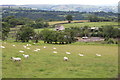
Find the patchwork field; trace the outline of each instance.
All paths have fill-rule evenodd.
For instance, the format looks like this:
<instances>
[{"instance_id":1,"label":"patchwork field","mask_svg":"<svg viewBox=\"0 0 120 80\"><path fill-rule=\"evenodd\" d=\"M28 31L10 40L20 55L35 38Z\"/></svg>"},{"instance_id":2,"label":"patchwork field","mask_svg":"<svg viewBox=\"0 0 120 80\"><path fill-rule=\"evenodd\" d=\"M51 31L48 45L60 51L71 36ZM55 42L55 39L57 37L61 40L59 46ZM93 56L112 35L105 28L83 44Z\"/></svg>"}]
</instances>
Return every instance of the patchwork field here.
<instances>
[{"instance_id":1,"label":"patchwork field","mask_svg":"<svg viewBox=\"0 0 120 80\"><path fill-rule=\"evenodd\" d=\"M6 48L2 49L3 66L2 64L3 76L3 78L110 78L117 77L118 71L118 52L117 45L83 45L78 44L70 45L72 44L66 45L60 45L44 44L41 42L42 43L33 44L32 45L28 47L31 49L27 49L22 46L28 44L26 43L20 43L10 42L4 43L3 41L3 45ZM22 61L18 62L17 61L15 62L11 60L11 57L18 57L22 58ZM31 56L27 59L26 59L21 55L23 54L28 54ZM64 61L63 58L65 56L69 58L68 61ZM41 49L41 50L37 52L33 51L37 48ZM20 53L19 51L21 50L25 51L24 53ZM79 53L84 55L85 56L80 56L78 55ZM59 53L53 53L53 51L57 51ZM66 52L70 52L72 54L66 54ZM102 56L96 56L96 54L100 54ZM42 48L45 46L46 46L46 48ZM57 49L52 49L55 47Z\"/></svg>"},{"instance_id":2,"label":"patchwork field","mask_svg":"<svg viewBox=\"0 0 120 80\"><path fill-rule=\"evenodd\" d=\"M64 24L65 28L72 27L82 27L86 26L93 27L99 27L107 25L112 25L110 26L118 27L118 23L116 22L87 22L83 23L74 23L68 24Z\"/></svg>"}]
</instances>

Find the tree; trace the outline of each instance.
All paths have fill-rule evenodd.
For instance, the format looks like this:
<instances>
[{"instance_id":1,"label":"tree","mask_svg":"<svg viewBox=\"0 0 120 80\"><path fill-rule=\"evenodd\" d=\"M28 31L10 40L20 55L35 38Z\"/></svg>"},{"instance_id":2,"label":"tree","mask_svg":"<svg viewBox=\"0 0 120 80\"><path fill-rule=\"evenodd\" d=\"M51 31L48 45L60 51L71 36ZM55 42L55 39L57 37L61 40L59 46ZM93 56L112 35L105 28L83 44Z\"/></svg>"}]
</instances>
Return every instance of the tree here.
<instances>
[{"instance_id":1,"label":"tree","mask_svg":"<svg viewBox=\"0 0 120 80\"><path fill-rule=\"evenodd\" d=\"M59 44L70 43L74 42L75 41L74 36L74 32L71 31L73 30L69 31L63 31L57 32L59 31L52 31L47 29L43 29L45 30L42 30L40 34L42 35L42 40L46 43L54 43L52 42L57 43L59 42Z\"/></svg>"},{"instance_id":2,"label":"tree","mask_svg":"<svg viewBox=\"0 0 120 80\"><path fill-rule=\"evenodd\" d=\"M95 15L88 15L88 20L89 18L90 22L98 22L99 21L97 16Z\"/></svg>"},{"instance_id":3,"label":"tree","mask_svg":"<svg viewBox=\"0 0 120 80\"><path fill-rule=\"evenodd\" d=\"M73 19L72 15L67 15L66 18L68 20L68 24L69 22L70 24Z\"/></svg>"},{"instance_id":4,"label":"tree","mask_svg":"<svg viewBox=\"0 0 120 80\"><path fill-rule=\"evenodd\" d=\"M34 21L36 22L43 22L45 20L43 18L39 18Z\"/></svg>"},{"instance_id":5,"label":"tree","mask_svg":"<svg viewBox=\"0 0 120 80\"><path fill-rule=\"evenodd\" d=\"M111 26L104 26L103 29L103 36L106 37L110 38L114 36L114 28Z\"/></svg>"},{"instance_id":6,"label":"tree","mask_svg":"<svg viewBox=\"0 0 120 80\"><path fill-rule=\"evenodd\" d=\"M9 31L10 31L10 28L8 23L4 22L3 24L2 22L2 39L3 41L7 39Z\"/></svg>"},{"instance_id":7,"label":"tree","mask_svg":"<svg viewBox=\"0 0 120 80\"><path fill-rule=\"evenodd\" d=\"M22 26L18 32L17 33L16 37L16 41L20 40L22 42L29 42L30 38L34 36L35 34L34 29L30 27L26 26Z\"/></svg>"},{"instance_id":8,"label":"tree","mask_svg":"<svg viewBox=\"0 0 120 80\"><path fill-rule=\"evenodd\" d=\"M31 23L27 25L35 29L41 28L45 28L49 26L50 25L46 22L37 22L35 23Z\"/></svg>"}]
</instances>

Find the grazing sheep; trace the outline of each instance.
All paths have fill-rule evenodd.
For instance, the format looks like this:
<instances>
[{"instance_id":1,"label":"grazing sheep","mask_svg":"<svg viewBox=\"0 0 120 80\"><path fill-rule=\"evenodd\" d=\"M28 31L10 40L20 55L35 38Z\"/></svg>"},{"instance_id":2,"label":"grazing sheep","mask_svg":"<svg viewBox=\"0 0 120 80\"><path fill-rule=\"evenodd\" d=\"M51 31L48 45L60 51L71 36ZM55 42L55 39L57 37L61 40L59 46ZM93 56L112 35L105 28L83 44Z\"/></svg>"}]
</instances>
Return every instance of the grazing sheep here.
<instances>
[{"instance_id":1,"label":"grazing sheep","mask_svg":"<svg viewBox=\"0 0 120 80\"><path fill-rule=\"evenodd\" d=\"M24 58L28 58L30 56L28 55L23 54Z\"/></svg>"},{"instance_id":2,"label":"grazing sheep","mask_svg":"<svg viewBox=\"0 0 120 80\"><path fill-rule=\"evenodd\" d=\"M66 54L72 54L70 52L66 52Z\"/></svg>"},{"instance_id":3,"label":"grazing sheep","mask_svg":"<svg viewBox=\"0 0 120 80\"><path fill-rule=\"evenodd\" d=\"M35 49L39 51L41 49Z\"/></svg>"},{"instance_id":4,"label":"grazing sheep","mask_svg":"<svg viewBox=\"0 0 120 80\"><path fill-rule=\"evenodd\" d=\"M57 51L53 51L53 53L57 53Z\"/></svg>"},{"instance_id":5,"label":"grazing sheep","mask_svg":"<svg viewBox=\"0 0 120 80\"><path fill-rule=\"evenodd\" d=\"M31 49L29 47L26 49Z\"/></svg>"},{"instance_id":6,"label":"grazing sheep","mask_svg":"<svg viewBox=\"0 0 120 80\"><path fill-rule=\"evenodd\" d=\"M52 49L57 49L55 47Z\"/></svg>"},{"instance_id":7,"label":"grazing sheep","mask_svg":"<svg viewBox=\"0 0 120 80\"><path fill-rule=\"evenodd\" d=\"M96 54L96 56L101 56L101 54Z\"/></svg>"},{"instance_id":8,"label":"grazing sheep","mask_svg":"<svg viewBox=\"0 0 120 80\"><path fill-rule=\"evenodd\" d=\"M28 45L31 46L31 44Z\"/></svg>"},{"instance_id":9,"label":"grazing sheep","mask_svg":"<svg viewBox=\"0 0 120 80\"><path fill-rule=\"evenodd\" d=\"M21 50L19 52L23 53L25 52Z\"/></svg>"},{"instance_id":10,"label":"grazing sheep","mask_svg":"<svg viewBox=\"0 0 120 80\"><path fill-rule=\"evenodd\" d=\"M37 43L32 43L35 44Z\"/></svg>"},{"instance_id":11,"label":"grazing sheep","mask_svg":"<svg viewBox=\"0 0 120 80\"><path fill-rule=\"evenodd\" d=\"M80 56L85 56L82 54L77 54Z\"/></svg>"},{"instance_id":12,"label":"grazing sheep","mask_svg":"<svg viewBox=\"0 0 120 80\"><path fill-rule=\"evenodd\" d=\"M14 47L15 47L15 45L11 45Z\"/></svg>"},{"instance_id":13,"label":"grazing sheep","mask_svg":"<svg viewBox=\"0 0 120 80\"><path fill-rule=\"evenodd\" d=\"M3 46L1 46L1 48L6 48Z\"/></svg>"},{"instance_id":14,"label":"grazing sheep","mask_svg":"<svg viewBox=\"0 0 120 80\"><path fill-rule=\"evenodd\" d=\"M36 52L39 50L36 50L38 49L34 50Z\"/></svg>"},{"instance_id":15,"label":"grazing sheep","mask_svg":"<svg viewBox=\"0 0 120 80\"><path fill-rule=\"evenodd\" d=\"M46 46L43 47L46 48Z\"/></svg>"},{"instance_id":16,"label":"grazing sheep","mask_svg":"<svg viewBox=\"0 0 120 80\"><path fill-rule=\"evenodd\" d=\"M68 61L68 57L64 57L64 61Z\"/></svg>"},{"instance_id":17,"label":"grazing sheep","mask_svg":"<svg viewBox=\"0 0 120 80\"><path fill-rule=\"evenodd\" d=\"M29 44L25 45L28 46L29 46Z\"/></svg>"},{"instance_id":18,"label":"grazing sheep","mask_svg":"<svg viewBox=\"0 0 120 80\"><path fill-rule=\"evenodd\" d=\"M14 61L21 61L21 58L18 58L12 57L10 58Z\"/></svg>"},{"instance_id":19,"label":"grazing sheep","mask_svg":"<svg viewBox=\"0 0 120 80\"><path fill-rule=\"evenodd\" d=\"M26 48L25 44L23 47Z\"/></svg>"}]
</instances>

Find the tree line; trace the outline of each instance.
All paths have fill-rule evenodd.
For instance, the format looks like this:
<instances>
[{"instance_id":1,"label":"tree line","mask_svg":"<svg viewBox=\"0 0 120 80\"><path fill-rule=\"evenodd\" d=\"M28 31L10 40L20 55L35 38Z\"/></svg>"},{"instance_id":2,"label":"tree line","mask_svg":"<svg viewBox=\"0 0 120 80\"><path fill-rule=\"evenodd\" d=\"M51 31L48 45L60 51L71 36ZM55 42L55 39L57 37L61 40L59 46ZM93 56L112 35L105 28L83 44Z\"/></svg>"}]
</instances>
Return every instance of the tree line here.
<instances>
[{"instance_id":1,"label":"tree line","mask_svg":"<svg viewBox=\"0 0 120 80\"><path fill-rule=\"evenodd\" d=\"M35 33L33 28L26 26L22 26L24 27L21 27L19 31L17 33L16 37L16 41L26 42L30 42L28 41L31 40L35 42L39 42L37 41L42 40L45 42L43 43L48 43L53 44L51 43L58 44L69 44L77 41L76 37L85 37L83 36L92 37L101 37L105 38L106 41L110 41L111 38L119 38L120 36L119 31L120 33L120 30L117 28L115 28L111 26L104 26L100 28L98 29L100 30L91 30L90 27L86 26L85 26L81 28L76 27L66 28L65 30L61 31L57 31L46 29L45 29L38 33Z\"/></svg>"},{"instance_id":2,"label":"tree line","mask_svg":"<svg viewBox=\"0 0 120 80\"><path fill-rule=\"evenodd\" d=\"M19 9L21 10L15 9L11 9L13 8L9 9L5 8L2 10L4 11L2 15L3 17L4 18L8 16L12 16L11 15L16 17L17 18L28 18L34 20L35 20L41 17L45 20L50 21L61 21L65 20L65 16L68 15L72 15L73 17L74 15L73 20L86 20L95 18L98 20L93 19L95 20L90 20L93 21L99 21L97 20L104 21L117 21L118 15L118 13L108 12L101 12L103 11L99 12L85 12L71 11L51 11L37 10L23 10Z\"/></svg>"}]
</instances>

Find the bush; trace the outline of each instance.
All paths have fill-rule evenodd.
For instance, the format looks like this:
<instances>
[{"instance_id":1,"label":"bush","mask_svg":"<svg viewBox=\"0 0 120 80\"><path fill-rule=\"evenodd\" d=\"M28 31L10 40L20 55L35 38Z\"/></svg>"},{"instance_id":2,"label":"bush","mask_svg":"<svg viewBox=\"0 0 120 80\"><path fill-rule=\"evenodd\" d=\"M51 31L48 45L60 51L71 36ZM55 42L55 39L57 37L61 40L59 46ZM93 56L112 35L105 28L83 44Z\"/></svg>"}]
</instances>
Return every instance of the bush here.
<instances>
[{"instance_id":1,"label":"bush","mask_svg":"<svg viewBox=\"0 0 120 80\"><path fill-rule=\"evenodd\" d=\"M114 41L111 39L110 38L107 42L107 44L114 44Z\"/></svg>"},{"instance_id":2,"label":"bush","mask_svg":"<svg viewBox=\"0 0 120 80\"><path fill-rule=\"evenodd\" d=\"M57 43L62 44L67 43L65 44L71 43L75 41L75 38L73 37L75 37L72 32L68 31L58 31L60 32L56 31L53 31L46 29L42 31L41 31L40 35L41 33L42 37L41 39L46 43Z\"/></svg>"},{"instance_id":3,"label":"bush","mask_svg":"<svg viewBox=\"0 0 120 80\"><path fill-rule=\"evenodd\" d=\"M18 32L17 33L16 37L16 41L27 42L29 42L30 38L34 36L35 34L34 29L30 27L26 26L22 26Z\"/></svg>"}]
</instances>

